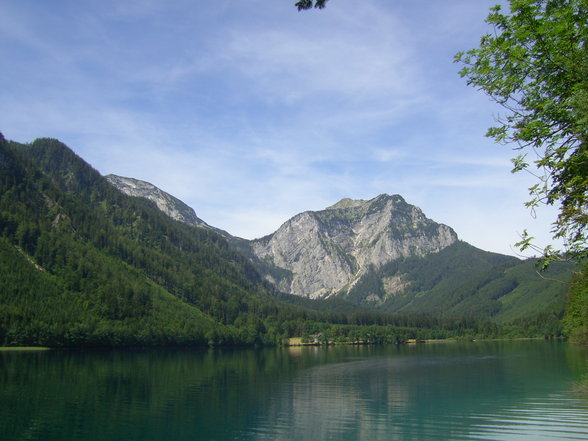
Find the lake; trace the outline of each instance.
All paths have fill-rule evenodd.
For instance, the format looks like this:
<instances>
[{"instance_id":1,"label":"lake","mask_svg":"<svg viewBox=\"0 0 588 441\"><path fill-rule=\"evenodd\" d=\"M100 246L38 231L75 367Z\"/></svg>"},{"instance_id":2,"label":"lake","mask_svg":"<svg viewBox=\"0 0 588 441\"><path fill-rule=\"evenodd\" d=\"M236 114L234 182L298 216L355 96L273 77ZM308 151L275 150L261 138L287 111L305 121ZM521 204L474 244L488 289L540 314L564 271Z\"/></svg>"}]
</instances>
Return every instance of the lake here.
<instances>
[{"instance_id":1,"label":"lake","mask_svg":"<svg viewBox=\"0 0 588 441\"><path fill-rule=\"evenodd\" d=\"M541 440L588 439L588 397L580 395L573 389L588 370L588 350L564 343L537 341L450 343L392 346L348 346L254 349L165 349L0 351L0 437L3 441L30 440L88 441L107 440L175 441L203 440Z\"/></svg>"}]
</instances>

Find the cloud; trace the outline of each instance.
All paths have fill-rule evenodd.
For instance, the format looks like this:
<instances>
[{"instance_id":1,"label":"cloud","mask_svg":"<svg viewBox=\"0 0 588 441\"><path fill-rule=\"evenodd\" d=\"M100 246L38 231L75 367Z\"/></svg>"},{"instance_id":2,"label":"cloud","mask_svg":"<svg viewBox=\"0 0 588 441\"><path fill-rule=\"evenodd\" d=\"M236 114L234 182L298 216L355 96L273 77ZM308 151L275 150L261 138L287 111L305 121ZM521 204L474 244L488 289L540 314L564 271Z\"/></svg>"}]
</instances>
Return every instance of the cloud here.
<instances>
[{"instance_id":1,"label":"cloud","mask_svg":"<svg viewBox=\"0 0 588 441\"><path fill-rule=\"evenodd\" d=\"M493 1L430 2L336 1L324 11L297 12L292 3L261 0L204 2L149 0L115 0L100 2L0 2L0 50L11 66L1 72L0 111L5 137L25 142L41 136L59 137L102 173L114 173L147 180L185 201L207 222L244 237L256 237L270 233L299 211L321 209L344 197L369 199L381 193L400 193L436 220L445 221L458 230L469 231L468 217L488 229L477 242L493 236L493 250L501 246L502 225L515 224L525 198L528 180L509 174L511 150L482 137L496 109L486 98L465 85L451 59L455 52L475 46L487 26L482 21Z\"/></svg>"},{"instance_id":2,"label":"cloud","mask_svg":"<svg viewBox=\"0 0 588 441\"><path fill-rule=\"evenodd\" d=\"M308 102L314 103L331 98L340 103L344 101L359 105L387 95L409 96L416 91L419 76L411 59L415 57L404 25L392 15L386 13L369 3L359 11L354 7L345 7L314 16L300 14L286 25L278 19L260 26L258 22L246 23L235 29L228 30L227 36L220 41L213 52L217 57L213 64L216 68L227 69L248 78L251 87L262 99L291 105Z\"/></svg>"},{"instance_id":3,"label":"cloud","mask_svg":"<svg viewBox=\"0 0 588 441\"><path fill-rule=\"evenodd\" d=\"M388 163L397 161L407 157L407 152L403 150L397 148L387 149L380 147L376 147L367 150L370 151L370 156L374 161L379 162Z\"/></svg>"},{"instance_id":4,"label":"cloud","mask_svg":"<svg viewBox=\"0 0 588 441\"><path fill-rule=\"evenodd\" d=\"M379 47L366 46L366 42L355 41L342 34L325 37L318 37L310 35L299 35L293 32L272 30L254 34L237 34L232 36L226 54L241 72L274 98L281 99L288 103L311 98L317 95L342 94L356 102L360 102L375 95L393 93L402 95L411 94L406 88L411 72L410 63L406 63L407 54L399 48L392 49L388 55ZM320 39L320 44L316 43L315 38ZM290 89L290 94L282 95Z\"/></svg>"}]
</instances>

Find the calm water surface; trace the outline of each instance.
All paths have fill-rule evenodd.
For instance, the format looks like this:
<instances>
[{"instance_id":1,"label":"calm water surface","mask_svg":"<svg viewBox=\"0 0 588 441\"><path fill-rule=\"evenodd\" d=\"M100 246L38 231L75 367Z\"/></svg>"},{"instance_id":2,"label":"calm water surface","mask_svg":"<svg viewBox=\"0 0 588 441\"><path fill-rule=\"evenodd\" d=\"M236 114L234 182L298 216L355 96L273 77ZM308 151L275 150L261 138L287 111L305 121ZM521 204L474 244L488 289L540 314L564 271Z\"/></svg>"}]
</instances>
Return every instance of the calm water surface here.
<instances>
[{"instance_id":1,"label":"calm water surface","mask_svg":"<svg viewBox=\"0 0 588 441\"><path fill-rule=\"evenodd\" d=\"M588 369L588 354L586 350L563 343L537 342L486 342L465 344L454 343L395 347L342 347L247 350L161 350L0 352L0 439L4 441L23 440L95 441L100 440L291 440L545 440L588 439L588 399L574 392L574 388Z\"/></svg>"}]
</instances>

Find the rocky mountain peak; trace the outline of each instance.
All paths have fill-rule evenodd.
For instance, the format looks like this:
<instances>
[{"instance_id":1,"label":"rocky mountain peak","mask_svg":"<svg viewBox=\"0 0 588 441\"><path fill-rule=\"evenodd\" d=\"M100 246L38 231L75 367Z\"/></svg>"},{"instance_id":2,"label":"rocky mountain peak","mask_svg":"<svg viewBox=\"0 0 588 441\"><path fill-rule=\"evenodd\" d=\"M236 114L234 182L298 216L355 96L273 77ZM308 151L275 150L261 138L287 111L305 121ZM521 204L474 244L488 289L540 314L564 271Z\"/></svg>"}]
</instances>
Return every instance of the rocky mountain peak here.
<instances>
[{"instance_id":1,"label":"rocky mountain peak","mask_svg":"<svg viewBox=\"0 0 588 441\"><path fill-rule=\"evenodd\" d=\"M209 227L206 223L197 216L193 209L183 202L175 197L165 192L154 185L148 182L136 179L109 174L104 177L115 187L120 191L130 196L141 197L152 201L164 213L173 219L179 221L195 226L202 227Z\"/></svg>"},{"instance_id":2,"label":"rocky mountain peak","mask_svg":"<svg viewBox=\"0 0 588 441\"><path fill-rule=\"evenodd\" d=\"M254 255L261 260L270 262L281 269L289 271L291 277L281 278L267 275L268 279L284 291L313 298L329 296L350 287L362 277L370 267L379 267L395 259L414 256L421 256L439 251L457 241L457 236L451 228L428 219L419 208L409 204L400 196L383 194L367 201L361 200L344 199L322 211L301 213L285 223L273 234L262 239L250 242Z\"/></svg>"},{"instance_id":3,"label":"rocky mountain peak","mask_svg":"<svg viewBox=\"0 0 588 441\"><path fill-rule=\"evenodd\" d=\"M250 258L261 274L281 291L312 298L327 297L348 291L370 271L398 259L416 256L422 257L441 250L458 241L456 233L449 227L429 220L419 208L408 203L399 195L382 194L369 200L345 198L321 211L306 211L291 218L272 234L252 241L236 238L227 233L209 226L197 217L194 210L181 201L147 182L108 174L105 179L125 194L146 198L154 202L159 209L174 219L199 227L215 230Z\"/></svg>"},{"instance_id":4,"label":"rocky mountain peak","mask_svg":"<svg viewBox=\"0 0 588 441\"><path fill-rule=\"evenodd\" d=\"M394 195L382 194L370 200L365 200L359 199L355 200L350 198L344 198L335 204L326 208L325 210L341 210L346 209L361 208L365 209L369 208L372 204L384 201L393 201L405 203L405 200L399 195Z\"/></svg>"},{"instance_id":5,"label":"rocky mountain peak","mask_svg":"<svg viewBox=\"0 0 588 441\"><path fill-rule=\"evenodd\" d=\"M362 206L367 201L363 200L356 200L349 198L344 198L335 204L331 206L326 208L326 210L334 210L352 208Z\"/></svg>"}]
</instances>

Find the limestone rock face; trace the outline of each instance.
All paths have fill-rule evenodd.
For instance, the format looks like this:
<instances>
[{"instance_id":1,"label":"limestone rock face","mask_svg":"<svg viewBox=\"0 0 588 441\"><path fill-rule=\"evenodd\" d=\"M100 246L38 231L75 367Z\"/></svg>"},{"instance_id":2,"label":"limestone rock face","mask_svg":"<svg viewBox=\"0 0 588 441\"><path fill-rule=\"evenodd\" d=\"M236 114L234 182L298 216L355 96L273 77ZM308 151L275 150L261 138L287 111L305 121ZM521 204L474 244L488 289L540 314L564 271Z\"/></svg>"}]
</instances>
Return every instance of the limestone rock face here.
<instances>
[{"instance_id":1,"label":"limestone rock face","mask_svg":"<svg viewBox=\"0 0 588 441\"><path fill-rule=\"evenodd\" d=\"M258 259L268 262L291 273L291 277L281 279L273 277L271 281L281 290L294 294L312 298L327 297L352 286L371 267L378 267L398 258L424 255L440 251L458 240L456 233L448 226L436 223L425 216L419 208L406 203L400 195L381 195L368 201L345 199L322 211L301 213L285 223L273 234L250 242L253 253Z\"/></svg>"},{"instance_id":2,"label":"limestone rock face","mask_svg":"<svg viewBox=\"0 0 588 441\"><path fill-rule=\"evenodd\" d=\"M153 201L161 211L173 219L179 221L198 227L207 227L206 223L197 217L193 209L180 200L162 190L148 182L132 178L118 176L110 174L104 177L115 187L120 191L130 196L141 197Z\"/></svg>"},{"instance_id":3,"label":"limestone rock face","mask_svg":"<svg viewBox=\"0 0 588 441\"><path fill-rule=\"evenodd\" d=\"M457 235L451 228L428 219L418 207L409 204L399 195L381 195L368 201L362 200L343 199L336 204L321 211L309 211L298 214L286 222L274 233L263 238L250 241L232 236L226 232L210 226L196 216L194 210L178 199L145 181L108 174L105 178L119 190L128 195L146 198L154 202L161 211L176 220L198 227L212 230L222 235L230 244L249 258L261 275L280 291L311 298L324 298L348 291L371 269L376 269L396 259L416 256L420 257L437 252L457 241ZM407 286L403 281L390 279L381 281L387 293L393 294Z\"/></svg>"}]
</instances>

